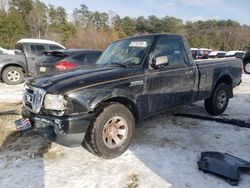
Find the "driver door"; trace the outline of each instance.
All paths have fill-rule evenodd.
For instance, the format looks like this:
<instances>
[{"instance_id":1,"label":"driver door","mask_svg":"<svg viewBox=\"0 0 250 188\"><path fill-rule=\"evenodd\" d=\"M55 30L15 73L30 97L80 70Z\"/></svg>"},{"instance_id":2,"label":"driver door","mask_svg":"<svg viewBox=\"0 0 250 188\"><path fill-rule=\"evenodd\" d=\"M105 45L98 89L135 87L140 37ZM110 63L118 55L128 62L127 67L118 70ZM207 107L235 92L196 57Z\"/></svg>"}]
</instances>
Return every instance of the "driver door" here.
<instances>
[{"instance_id":1,"label":"driver door","mask_svg":"<svg viewBox=\"0 0 250 188\"><path fill-rule=\"evenodd\" d=\"M195 74L192 65L186 62L185 51L184 53L183 43L181 39L177 37L161 36L163 37L159 37L157 42L151 53L155 57L167 56L168 61L168 65L161 68L155 69L149 67L146 74L147 88L149 108L148 110L150 113L164 110L182 104L186 103L191 102L194 92Z\"/></svg>"},{"instance_id":2,"label":"driver door","mask_svg":"<svg viewBox=\"0 0 250 188\"><path fill-rule=\"evenodd\" d=\"M28 68L31 75L35 75L36 69L35 71L36 67L36 63L37 57L42 56L43 54L43 53L46 49L44 44L30 44L30 53L26 54L28 64Z\"/></svg>"}]
</instances>

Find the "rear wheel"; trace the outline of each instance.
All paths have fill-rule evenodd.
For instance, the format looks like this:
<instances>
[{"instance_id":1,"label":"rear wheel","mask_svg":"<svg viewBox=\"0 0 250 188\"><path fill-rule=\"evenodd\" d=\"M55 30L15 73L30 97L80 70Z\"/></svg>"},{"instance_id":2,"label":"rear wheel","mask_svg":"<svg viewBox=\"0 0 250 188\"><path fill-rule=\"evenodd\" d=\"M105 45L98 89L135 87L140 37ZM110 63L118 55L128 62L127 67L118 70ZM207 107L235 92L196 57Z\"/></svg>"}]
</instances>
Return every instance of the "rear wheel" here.
<instances>
[{"instance_id":1,"label":"rear wheel","mask_svg":"<svg viewBox=\"0 0 250 188\"><path fill-rule=\"evenodd\" d=\"M250 74L250 60L248 63L247 61L244 65L244 71L246 74Z\"/></svg>"},{"instance_id":2,"label":"rear wheel","mask_svg":"<svg viewBox=\"0 0 250 188\"><path fill-rule=\"evenodd\" d=\"M22 84L20 83L24 82L24 74L21 68L20 67L10 66L6 68L5 68L2 73L2 79L6 84L13 85Z\"/></svg>"},{"instance_id":3,"label":"rear wheel","mask_svg":"<svg viewBox=\"0 0 250 188\"><path fill-rule=\"evenodd\" d=\"M229 87L227 84L223 83L222 83L218 85L217 86L214 90L210 98L206 99L204 103L206 111L211 115L219 115L223 113L226 109L228 105L229 99Z\"/></svg>"},{"instance_id":4,"label":"rear wheel","mask_svg":"<svg viewBox=\"0 0 250 188\"><path fill-rule=\"evenodd\" d=\"M84 140L84 144L87 150L93 154L103 158L110 159L117 157L124 153L126 151L130 144L134 133L135 123L133 115L130 110L123 105L118 103L113 103L103 108L102 112L97 113L97 116L95 120L88 129Z\"/></svg>"}]
</instances>

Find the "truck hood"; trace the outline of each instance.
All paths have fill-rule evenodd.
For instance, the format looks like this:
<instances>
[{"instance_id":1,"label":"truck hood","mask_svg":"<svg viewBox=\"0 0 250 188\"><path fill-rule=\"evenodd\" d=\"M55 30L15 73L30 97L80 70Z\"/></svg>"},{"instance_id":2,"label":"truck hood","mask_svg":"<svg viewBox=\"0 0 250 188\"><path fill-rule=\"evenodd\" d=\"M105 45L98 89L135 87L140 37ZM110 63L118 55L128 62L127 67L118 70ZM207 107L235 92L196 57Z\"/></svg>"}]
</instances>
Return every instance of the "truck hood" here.
<instances>
[{"instance_id":1,"label":"truck hood","mask_svg":"<svg viewBox=\"0 0 250 188\"><path fill-rule=\"evenodd\" d=\"M89 67L84 67L73 69L69 71L65 72L60 72L48 74L27 81L27 85L30 85L36 87L42 88L50 93L64 93L69 92L80 87L89 87L94 85L94 84L126 77L141 74L139 73L143 71L141 67L135 68L136 67L126 68L115 66L94 66Z\"/></svg>"}]
</instances>

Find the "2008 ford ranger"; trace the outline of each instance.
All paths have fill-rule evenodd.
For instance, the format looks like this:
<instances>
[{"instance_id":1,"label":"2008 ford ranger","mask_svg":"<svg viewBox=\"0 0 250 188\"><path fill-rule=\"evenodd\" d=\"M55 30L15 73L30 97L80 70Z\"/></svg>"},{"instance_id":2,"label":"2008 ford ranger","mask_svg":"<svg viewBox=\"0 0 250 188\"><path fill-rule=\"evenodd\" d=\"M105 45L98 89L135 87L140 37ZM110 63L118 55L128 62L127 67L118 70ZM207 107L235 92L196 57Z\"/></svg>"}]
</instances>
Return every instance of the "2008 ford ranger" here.
<instances>
[{"instance_id":1,"label":"2008 ford ranger","mask_svg":"<svg viewBox=\"0 0 250 188\"><path fill-rule=\"evenodd\" d=\"M241 70L242 62L234 58L228 58L217 60L206 60L194 62L191 55L188 44L183 36L168 34L156 34L132 37L114 42L109 46L99 59L95 67L88 67L78 68L65 73L53 75L47 75L28 81L25 87L24 104L22 114L24 119L29 119L33 128L39 132L45 134L59 142L73 141L80 136L83 145L92 153L103 158L114 158L126 151L133 137L135 125L138 121L156 113L166 110L170 110L177 106L205 99L205 108L210 115L218 115L224 112L228 104L229 98L233 98L233 88L241 82Z\"/></svg>"}]
</instances>

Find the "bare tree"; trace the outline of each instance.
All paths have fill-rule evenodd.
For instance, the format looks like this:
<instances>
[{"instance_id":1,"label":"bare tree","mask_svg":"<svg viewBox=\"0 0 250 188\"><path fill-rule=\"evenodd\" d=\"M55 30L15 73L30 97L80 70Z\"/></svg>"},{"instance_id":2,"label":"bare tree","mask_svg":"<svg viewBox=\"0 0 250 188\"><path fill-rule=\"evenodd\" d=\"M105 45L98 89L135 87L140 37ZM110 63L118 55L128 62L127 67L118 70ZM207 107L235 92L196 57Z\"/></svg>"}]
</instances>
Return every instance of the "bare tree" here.
<instances>
[{"instance_id":1,"label":"bare tree","mask_svg":"<svg viewBox=\"0 0 250 188\"><path fill-rule=\"evenodd\" d=\"M10 0L0 0L0 10L2 10L6 11L8 9L9 1Z\"/></svg>"},{"instance_id":2,"label":"bare tree","mask_svg":"<svg viewBox=\"0 0 250 188\"><path fill-rule=\"evenodd\" d=\"M104 30L96 28L96 26L89 24L85 29L77 28L76 34L75 37L69 38L69 39L66 46L68 47L85 48L105 49L109 43L119 38L119 34L115 31L111 30Z\"/></svg>"},{"instance_id":3,"label":"bare tree","mask_svg":"<svg viewBox=\"0 0 250 188\"><path fill-rule=\"evenodd\" d=\"M38 1L34 4L34 5L33 9L32 9L27 17L27 21L30 33L31 33L31 37L36 38L42 38L45 36L46 32L47 23L46 6L42 3Z\"/></svg>"}]
</instances>

